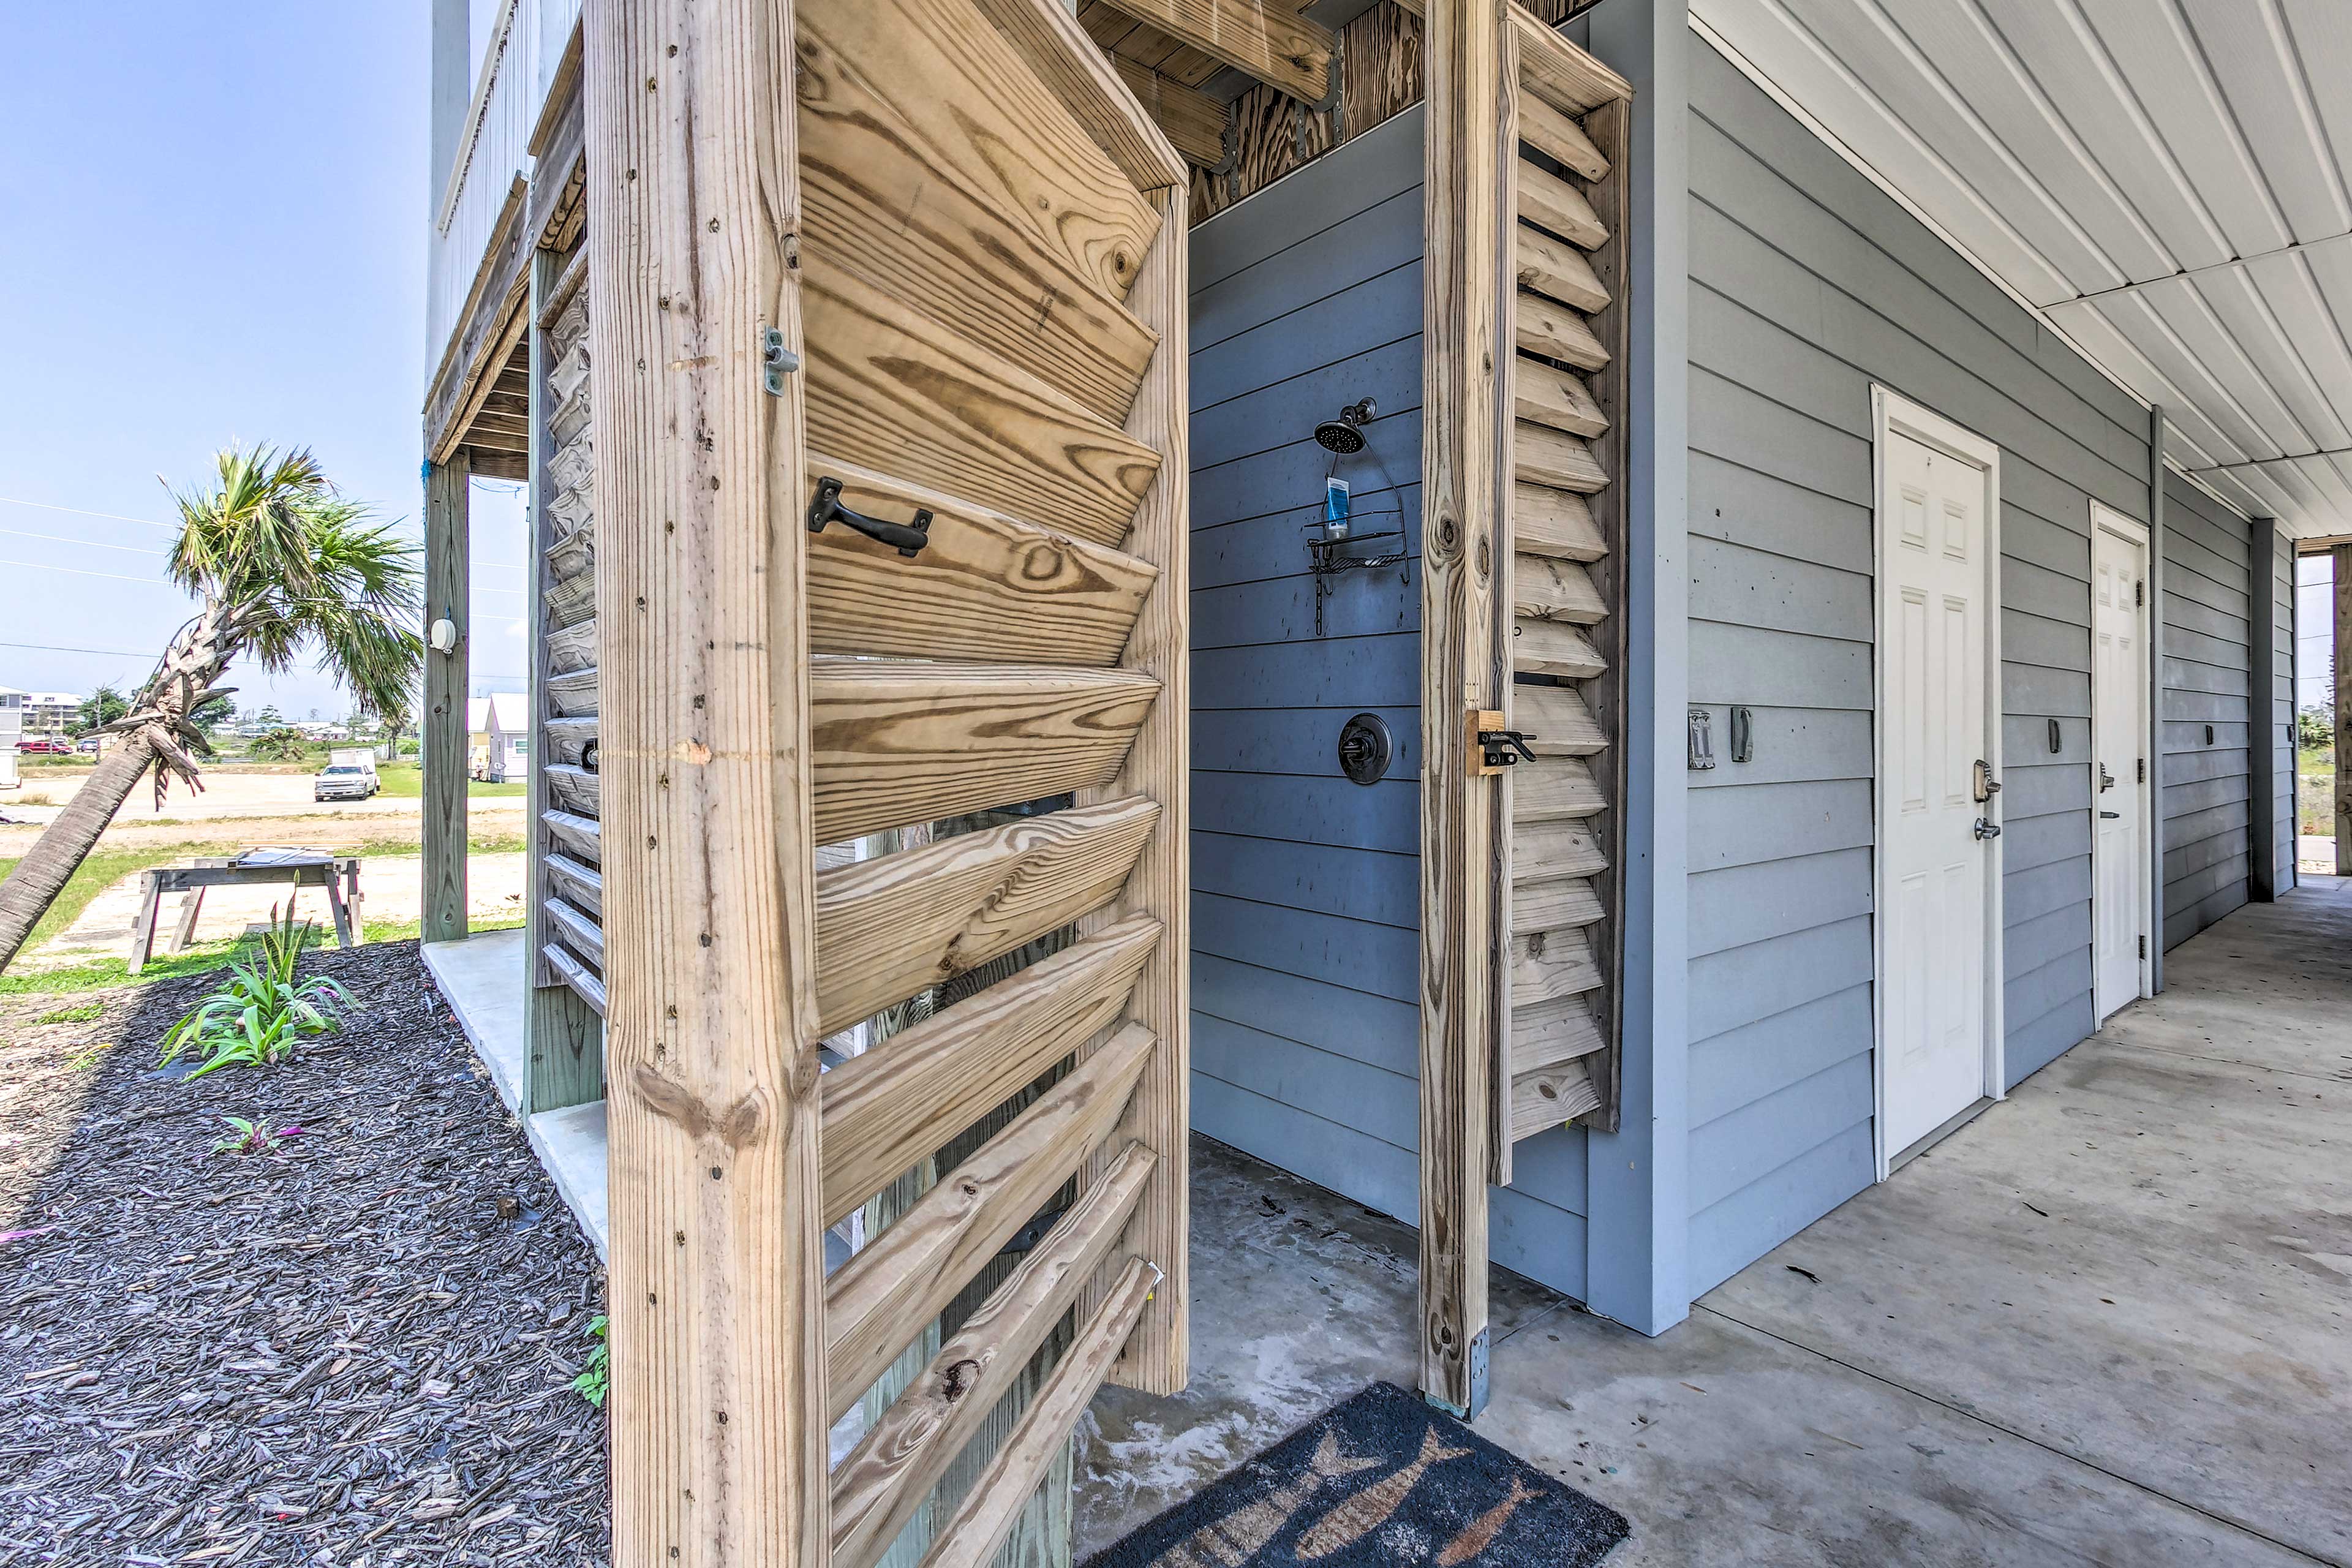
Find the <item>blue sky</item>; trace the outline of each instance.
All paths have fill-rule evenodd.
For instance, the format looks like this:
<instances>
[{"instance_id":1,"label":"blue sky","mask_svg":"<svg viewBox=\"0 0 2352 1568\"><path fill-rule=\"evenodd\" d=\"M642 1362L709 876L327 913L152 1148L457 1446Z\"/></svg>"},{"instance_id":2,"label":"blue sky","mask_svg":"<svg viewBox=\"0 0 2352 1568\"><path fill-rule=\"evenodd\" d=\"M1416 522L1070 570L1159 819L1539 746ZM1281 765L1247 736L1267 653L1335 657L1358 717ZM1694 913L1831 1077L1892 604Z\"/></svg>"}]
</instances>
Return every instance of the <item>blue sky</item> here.
<instances>
[{"instance_id":1,"label":"blue sky","mask_svg":"<svg viewBox=\"0 0 2352 1568\"><path fill-rule=\"evenodd\" d=\"M427 11L421 0L252 0L198 6L129 0L101 7L8 7L13 78L0 110L0 642L117 651L91 654L0 646L0 686L72 690L138 681L191 605L160 578L164 530L144 525L171 516L157 474L181 485L207 474L215 449L232 440L310 446L345 490L417 531L427 147ZM520 686L523 539L515 487L478 485L475 499L477 689ZM348 704L329 680L306 670L270 684L258 671L238 670L239 699L340 716Z\"/></svg>"}]
</instances>

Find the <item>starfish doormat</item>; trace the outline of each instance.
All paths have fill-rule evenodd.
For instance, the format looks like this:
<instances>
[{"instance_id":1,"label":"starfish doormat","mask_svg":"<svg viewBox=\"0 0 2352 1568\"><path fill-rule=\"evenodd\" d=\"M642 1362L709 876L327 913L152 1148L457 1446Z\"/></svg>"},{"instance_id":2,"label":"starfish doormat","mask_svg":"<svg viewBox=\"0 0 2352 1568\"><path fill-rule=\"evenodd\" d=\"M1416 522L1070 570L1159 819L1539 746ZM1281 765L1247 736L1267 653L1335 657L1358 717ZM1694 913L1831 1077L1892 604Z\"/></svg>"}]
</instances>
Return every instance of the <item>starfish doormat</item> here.
<instances>
[{"instance_id":1,"label":"starfish doormat","mask_svg":"<svg viewBox=\"0 0 2352 1568\"><path fill-rule=\"evenodd\" d=\"M1372 1385L1090 1560L1086 1568L1580 1568L1597 1563L1630 1531L1623 1516L1539 1472L1412 1394L1385 1383Z\"/></svg>"}]
</instances>

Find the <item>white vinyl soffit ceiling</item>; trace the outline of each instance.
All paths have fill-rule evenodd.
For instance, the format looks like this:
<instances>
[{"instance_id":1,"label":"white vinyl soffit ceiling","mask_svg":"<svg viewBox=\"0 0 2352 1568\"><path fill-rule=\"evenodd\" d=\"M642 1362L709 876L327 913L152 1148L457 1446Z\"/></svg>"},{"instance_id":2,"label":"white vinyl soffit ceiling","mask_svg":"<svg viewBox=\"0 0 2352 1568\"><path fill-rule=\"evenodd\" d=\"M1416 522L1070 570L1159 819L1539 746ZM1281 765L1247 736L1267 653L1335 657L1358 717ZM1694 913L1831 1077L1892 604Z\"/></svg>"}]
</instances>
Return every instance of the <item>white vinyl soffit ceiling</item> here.
<instances>
[{"instance_id":1,"label":"white vinyl soffit ceiling","mask_svg":"<svg viewBox=\"0 0 2352 1568\"><path fill-rule=\"evenodd\" d=\"M2235 505L2305 538L2352 535L2352 0L1691 0L1692 13L1881 178L2114 376L2168 416L2168 455Z\"/></svg>"}]
</instances>

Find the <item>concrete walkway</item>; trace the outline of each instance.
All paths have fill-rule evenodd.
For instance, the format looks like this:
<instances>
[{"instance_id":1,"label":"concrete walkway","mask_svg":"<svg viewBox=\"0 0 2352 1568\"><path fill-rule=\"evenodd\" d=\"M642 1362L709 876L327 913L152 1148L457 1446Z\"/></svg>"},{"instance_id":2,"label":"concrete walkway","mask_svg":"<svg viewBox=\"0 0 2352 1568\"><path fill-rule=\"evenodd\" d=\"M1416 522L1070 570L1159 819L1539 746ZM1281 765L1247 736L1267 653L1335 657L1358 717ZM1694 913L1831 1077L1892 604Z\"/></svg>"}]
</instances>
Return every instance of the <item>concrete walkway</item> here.
<instances>
[{"instance_id":1,"label":"concrete walkway","mask_svg":"<svg viewBox=\"0 0 2352 1568\"><path fill-rule=\"evenodd\" d=\"M1481 1431L1628 1515L1634 1533L1609 1564L2352 1564L2352 888L2328 878L2277 904L2249 907L2168 956L2166 996L2135 1005L1959 1132L1708 1294L1678 1329L1649 1341L1498 1278L1493 1402ZM1193 1386L1176 1400L1111 1392L1097 1399L1080 1453L1077 1556L1082 1559L1374 1376L1412 1384L1412 1233L1213 1145L1202 1151L1195 1184Z\"/></svg>"}]
</instances>

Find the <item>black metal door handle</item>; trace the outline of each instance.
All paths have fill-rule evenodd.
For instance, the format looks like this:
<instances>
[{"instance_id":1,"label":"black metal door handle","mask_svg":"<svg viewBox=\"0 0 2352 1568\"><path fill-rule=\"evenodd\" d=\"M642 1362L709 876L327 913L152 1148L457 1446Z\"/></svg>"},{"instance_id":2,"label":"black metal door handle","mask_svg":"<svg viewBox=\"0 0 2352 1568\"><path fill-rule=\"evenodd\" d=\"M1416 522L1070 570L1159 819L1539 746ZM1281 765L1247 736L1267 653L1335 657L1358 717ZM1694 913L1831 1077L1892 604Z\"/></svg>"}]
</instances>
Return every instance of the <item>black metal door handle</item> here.
<instances>
[{"instance_id":1,"label":"black metal door handle","mask_svg":"<svg viewBox=\"0 0 2352 1568\"><path fill-rule=\"evenodd\" d=\"M1513 766L1521 757L1531 763L1538 759L1526 742L1539 737L1514 731L1479 731L1477 740L1484 752L1484 761L1487 766Z\"/></svg>"},{"instance_id":2,"label":"black metal door handle","mask_svg":"<svg viewBox=\"0 0 2352 1568\"><path fill-rule=\"evenodd\" d=\"M840 502L843 482L835 477L820 477L807 516L807 526L810 532L821 532L827 523L837 519L874 541L896 549L900 555L912 560L929 542L928 531L934 515L928 508L917 510L909 525L897 523L859 513Z\"/></svg>"}]
</instances>

